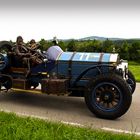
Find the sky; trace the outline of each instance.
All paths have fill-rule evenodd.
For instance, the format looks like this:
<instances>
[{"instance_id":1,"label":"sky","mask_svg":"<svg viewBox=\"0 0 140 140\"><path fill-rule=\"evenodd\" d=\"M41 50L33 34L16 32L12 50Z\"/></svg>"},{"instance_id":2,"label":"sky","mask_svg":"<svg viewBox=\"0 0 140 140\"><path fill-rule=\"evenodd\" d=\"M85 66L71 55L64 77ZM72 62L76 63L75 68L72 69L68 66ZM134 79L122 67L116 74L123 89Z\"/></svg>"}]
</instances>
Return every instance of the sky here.
<instances>
[{"instance_id":1,"label":"sky","mask_svg":"<svg viewBox=\"0 0 140 140\"><path fill-rule=\"evenodd\" d=\"M90 36L112 37L127 38L140 38L140 1L138 0L78 0L49 0L51 1L45 0L6 0L2 1L0 0L0 40L10 40L15 41L17 36L22 35L25 41L28 41L33 38L38 41L43 38L46 39L52 39L55 35L59 39L67 39L72 38L77 39Z\"/></svg>"}]
</instances>

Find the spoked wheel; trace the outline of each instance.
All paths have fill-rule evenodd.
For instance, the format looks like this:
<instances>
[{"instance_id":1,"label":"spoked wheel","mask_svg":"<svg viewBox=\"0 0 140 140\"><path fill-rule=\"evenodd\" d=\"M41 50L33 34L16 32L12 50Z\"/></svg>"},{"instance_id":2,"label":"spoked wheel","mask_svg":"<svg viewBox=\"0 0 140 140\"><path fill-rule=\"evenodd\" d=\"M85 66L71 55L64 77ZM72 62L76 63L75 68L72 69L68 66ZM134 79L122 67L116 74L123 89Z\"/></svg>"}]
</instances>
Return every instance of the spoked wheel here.
<instances>
[{"instance_id":1,"label":"spoked wheel","mask_svg":"<svg viewBox=\"0 0 140 140\"><path fill-rule=\"evenodd\" d=\"M123 115L129 108L131 104L132 97L130 89L128 85L120 76L113 74L109 74L105 75L100 75L93 81L91 81L87 92L85 95L85 101L89 109L97 116L101 118L110 119L115 119Z\"/></svg>"},{"instance_id":2,"label":"spoked wheel","mask_svg":"<svg viewBox=\"0 0 140 140\"><path fill-rule=\"evenodd\" d=\"M128 72L128 78L127 82L131 90L132 94L134 93L136 86L136 81L134 76L130 70Z\"/></svg>"},{"instance_id":3,"label":"spoked wheel","mask_svg":"<svg viewBox=\"0 0 140 140\"><path fill-rule=\"evenodd\" d=\"M122 99L122 95L120 89L114 84L109 82L106 82L99 84L95 87L93 91L92 98L93 102L95 102L95 105L99 107L101 110L112 111L118 107L119 107L120 103L121 105Z\"/></svg>"}]
</instances>

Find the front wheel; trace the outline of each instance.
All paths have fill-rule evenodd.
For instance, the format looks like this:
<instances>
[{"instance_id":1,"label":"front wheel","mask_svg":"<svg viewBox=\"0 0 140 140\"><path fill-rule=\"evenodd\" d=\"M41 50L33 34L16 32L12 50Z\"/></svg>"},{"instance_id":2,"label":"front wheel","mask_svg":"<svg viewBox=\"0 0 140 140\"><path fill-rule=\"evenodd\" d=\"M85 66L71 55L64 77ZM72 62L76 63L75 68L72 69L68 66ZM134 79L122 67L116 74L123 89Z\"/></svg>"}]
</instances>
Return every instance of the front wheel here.
<instances>
[{"instance_id":1,"label":"front wheel","mask_svg":"<svg viewBox=\"0 0 140 140\"><path fill-rule=\"evenodd\" d=\"M127 82L131 90L132 94L134 93L136 86L136 82L135 78L133 74L129 69L128 72L128 77Z\"/></svg>"},{"instance_id":2,"label":"front wheel","mask_svg":"<svg viewBox=\"0 0 140 140\"><path fill-rule=\"evenodd\" d=\"M87 105L91 112L92 112L97 116L101 118L110 119L115 119L121 116L126 113L126 112L129 108L131 104L132 98L131 92L129 87L127 83L119 76L114 74L107 74L105 75L101 75L97 76L95 80L91 81L89 85L88 90L85 94L85 101Z\"/></svg>"}]
</instances>

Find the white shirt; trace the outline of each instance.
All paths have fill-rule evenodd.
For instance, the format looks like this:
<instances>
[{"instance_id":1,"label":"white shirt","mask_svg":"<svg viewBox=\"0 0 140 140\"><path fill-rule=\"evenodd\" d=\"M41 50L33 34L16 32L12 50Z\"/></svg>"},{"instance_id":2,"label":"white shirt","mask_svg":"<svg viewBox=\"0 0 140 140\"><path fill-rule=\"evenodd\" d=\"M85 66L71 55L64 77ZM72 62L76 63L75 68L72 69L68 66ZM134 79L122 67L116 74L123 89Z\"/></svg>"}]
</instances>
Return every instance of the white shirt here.
<instances>
[{"instance_id":1,"label":"white shirt","mask_svg":"<svg viewBox=\"0 0 140 140\"><path fill-rule=\"evenodd\" d=\"M58 57L63 51L59 46L52 46L47 50L46 54L47 52L47 58L50 60L56 60Z\"/></svg>"}]
</instances>

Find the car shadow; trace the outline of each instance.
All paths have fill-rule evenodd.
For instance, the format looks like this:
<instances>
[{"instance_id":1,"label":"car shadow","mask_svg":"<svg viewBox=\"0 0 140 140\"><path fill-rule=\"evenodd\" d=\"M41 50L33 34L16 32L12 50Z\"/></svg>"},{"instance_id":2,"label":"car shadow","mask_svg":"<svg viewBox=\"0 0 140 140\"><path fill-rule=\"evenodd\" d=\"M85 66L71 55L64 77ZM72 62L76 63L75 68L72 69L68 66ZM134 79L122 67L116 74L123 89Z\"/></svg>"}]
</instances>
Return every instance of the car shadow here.
<instances>
[{"instance_id":1,"label":"car shadow","mask_svg":"<svg viewBox=\"0 0 140 140\"><path fill-rule=\"evenodd\" d=\"M20 106L25 106L31 108L29 107L38 108L61 111L65 111L70 113L71 112L77 112L81 114L86 114L91 116L92 114L88 109L86 105L83 97L73 97L61 96L51 95L41 94L23 93L17 93L12 92L8 93L2 93L0 96L0 102L10 102L12 104Z\"/></svg>"}]
</instances>

